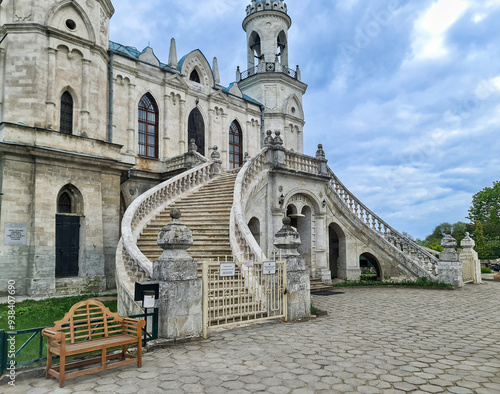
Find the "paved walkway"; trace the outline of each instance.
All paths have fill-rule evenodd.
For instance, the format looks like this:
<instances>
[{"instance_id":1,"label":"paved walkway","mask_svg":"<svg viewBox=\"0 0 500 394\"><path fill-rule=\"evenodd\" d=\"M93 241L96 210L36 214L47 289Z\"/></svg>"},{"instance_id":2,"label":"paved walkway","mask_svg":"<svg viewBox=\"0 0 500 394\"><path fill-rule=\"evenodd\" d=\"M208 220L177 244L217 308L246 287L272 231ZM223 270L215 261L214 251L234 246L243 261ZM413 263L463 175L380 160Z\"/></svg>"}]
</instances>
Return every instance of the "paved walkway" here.
<instances>
[{"instance_id":1,"label":"paved walkway","mask_svg":"<svg viewBox=\"0 0 500 394\"><path fill-rule=\"evenodd\" d=\"M273 393L278 394L347 393L500 393L500 282L489 282L476 286L469 285L459 291L386 288L357 288L339 289L343 294L313 297L314 306L329 312L327 316L300 323L268 323L220 331L212 334L208 340L173 346L146 354L141 370L130 366L69 380L64 389L59 389L56 379L46 380L42 378L23 381L18 377L16 388L0 387L0 391L16 393L185 393Z\"/></svg>"}]
</instances>

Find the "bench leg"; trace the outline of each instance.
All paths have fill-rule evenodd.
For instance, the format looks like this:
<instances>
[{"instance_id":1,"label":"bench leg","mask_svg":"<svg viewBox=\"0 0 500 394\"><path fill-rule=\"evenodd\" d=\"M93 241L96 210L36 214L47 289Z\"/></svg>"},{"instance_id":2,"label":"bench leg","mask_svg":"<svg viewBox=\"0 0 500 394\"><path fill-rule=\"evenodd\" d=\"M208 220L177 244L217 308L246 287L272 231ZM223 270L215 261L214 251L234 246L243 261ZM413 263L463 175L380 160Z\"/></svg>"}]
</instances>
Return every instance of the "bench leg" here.
<instances>
[{"instance_id":1,"label":"bench leg","mask_svg":"<svg viewBox=\"0 0 500 394\"><path fill-rule=\"evenodd\" d=\"M45 375L46 379L50 378L49 371L51 369L52 365L52 354L49 348L47 351L47 360L46 373Z\"/></svg>"},{"instance_id":2,"label":"bench leg","mask_svg":"<svg viewBox=\"0 0 500 394\"><path fill-rule=\"evenodd\" d=\"M139 369L142 365L142 338L139 338L137 349L137 358L138 358L137 362L137 366Z\"/></svg>"},{"instance_id":3,"label":"bench leg","mask_svg":"<svg viewBox=\"0 0 500 394\"><path fill-rule=\"evenodd\" d=\"M60 388L64 387L65 381L65 354L61 354L60 357L59 377L59 380Z\"/></svg>"},{"instance_id":4,"label":"bench leg","mask_svg":"<svg viewBox=\"0 0 500 394\"><path fill-rule=\"evenodd\" d=\"M123 360L127 357L125 357L127 349L127 345L123 345L122 348L122 360Z\"/></svg>"},{"instance_id":5,"label":"bench leg","mask_svg":"<svg viewBox=\"0 0 500 394\"><path fill-rule=\"evenodd\" d=\"M101 365L104 370L106 368L107 360L107 349L105 348L104 347L101 351Z\"/></svg>"}]
</instances>

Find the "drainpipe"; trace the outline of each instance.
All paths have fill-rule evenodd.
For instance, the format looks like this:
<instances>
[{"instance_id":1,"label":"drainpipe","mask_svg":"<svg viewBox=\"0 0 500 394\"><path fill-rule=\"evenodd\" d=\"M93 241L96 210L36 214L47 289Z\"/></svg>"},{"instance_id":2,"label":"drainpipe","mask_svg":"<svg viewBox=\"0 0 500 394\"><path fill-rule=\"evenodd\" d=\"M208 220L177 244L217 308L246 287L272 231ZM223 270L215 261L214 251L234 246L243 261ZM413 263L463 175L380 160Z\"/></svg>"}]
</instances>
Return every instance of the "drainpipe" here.
<instances>
[{"instance_id":1,"label":"drainpipe","mask_svg":"<svg viewBox=\"0 0 500 394\"><path fill-rule=\"evenodd\" d=\"M261 105L261 129L262 138L261 145L262 149L264 146L264 142L266 134L265 133L265 121L264 117L265 113L265 106L263 105Z\"/></svg>"},{"instance_id":2,"label":"drainpipe","mask_svg":"<svg viewBox=\"0 0 500 394\"><path fill-rule=\"evenodd\" d=\"M113 137L113 95L114 91L113 88L113 71L114 67L113 60L114 62L113 55L115 54L111 51L109 51L110 58L109 69L109 123L108 138L108 142L112 143Z\"/></svg>"}]
</instances>

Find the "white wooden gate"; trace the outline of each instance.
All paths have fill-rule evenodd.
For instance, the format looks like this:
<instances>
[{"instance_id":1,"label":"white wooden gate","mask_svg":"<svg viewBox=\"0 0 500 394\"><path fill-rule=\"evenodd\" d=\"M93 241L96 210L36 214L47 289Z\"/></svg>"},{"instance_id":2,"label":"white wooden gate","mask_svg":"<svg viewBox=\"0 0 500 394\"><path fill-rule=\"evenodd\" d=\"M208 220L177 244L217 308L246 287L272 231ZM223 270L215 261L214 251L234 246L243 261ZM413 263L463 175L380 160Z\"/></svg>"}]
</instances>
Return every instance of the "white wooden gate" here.
<instances>
[{"instance_id":1,"label":"white wooden gate","mask_svg":"<svg viewBox=\"0 0 500 394\"><path fill-rule=\"evenodd\" d=\"M242 263L236 262L202 262L203 294L203 337L207 338L209 327L224 326L252 321L272 319L286 318L287 305L286 290L286 259L277 261L251 262Z\"/></svg>"}]
</instances>

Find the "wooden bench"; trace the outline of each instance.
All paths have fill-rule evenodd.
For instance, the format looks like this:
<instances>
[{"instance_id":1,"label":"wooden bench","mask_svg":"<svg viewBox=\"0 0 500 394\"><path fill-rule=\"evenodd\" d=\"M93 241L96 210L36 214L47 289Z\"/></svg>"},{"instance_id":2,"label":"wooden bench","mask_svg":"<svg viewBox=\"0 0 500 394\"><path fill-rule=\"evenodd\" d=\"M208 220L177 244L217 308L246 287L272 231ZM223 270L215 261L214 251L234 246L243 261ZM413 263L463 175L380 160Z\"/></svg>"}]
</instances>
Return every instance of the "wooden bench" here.
<instances>
[{"instance_id":1,"label":"wooden bench","mask_svg":"<svg viewBox=\"0 0 500 394\"><path fill-rule=\"evenodd\" d=\"M65 315L63 319L55 322L53 327L43 329L42 334L48 338L46 377L54 376L59 380L60 388L64 386L65 378L72 378L87 374L134 363L140 368L142 364L142 329L145 324L144 320L119 317L118 313L113 313L100 302L92 299L75 304ZM66 357L96 351L102 351L100 356L68 363ZM127 352L127 345L137 345L137 355L133 355ZM121 347L121 353L108 355L107 350L115 347ZM52 365L52 354L60 356L60 365ZM96 367L82 369L81 368L98 362L101 364ZM80 368L74 372L66 373L67 369Z\"/></svg>"}]
</instances>

